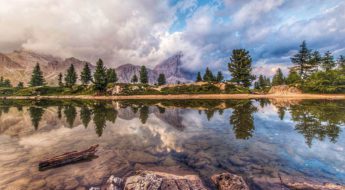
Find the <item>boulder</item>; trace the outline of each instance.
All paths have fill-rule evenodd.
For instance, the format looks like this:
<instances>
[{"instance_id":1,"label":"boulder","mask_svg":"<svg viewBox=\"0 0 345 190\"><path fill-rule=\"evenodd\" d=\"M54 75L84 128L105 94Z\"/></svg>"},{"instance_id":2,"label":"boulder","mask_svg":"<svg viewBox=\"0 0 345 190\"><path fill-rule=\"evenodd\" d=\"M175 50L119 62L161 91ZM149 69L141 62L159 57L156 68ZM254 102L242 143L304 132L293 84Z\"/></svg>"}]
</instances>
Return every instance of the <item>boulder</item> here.
<instances>
[{"instance_id":1,"label":"boulder","mask_svg":"<svg viewBox=\"0 0 345 190\"><path fill-rule=\"evenodd\" d=\"M241 176L234 175L234 174L227 173L223 173L221 174L217 174L212 176L211 179L218 189L219 190L249 190L249 188L244 180Z\"/></svg>"}]
</instances>

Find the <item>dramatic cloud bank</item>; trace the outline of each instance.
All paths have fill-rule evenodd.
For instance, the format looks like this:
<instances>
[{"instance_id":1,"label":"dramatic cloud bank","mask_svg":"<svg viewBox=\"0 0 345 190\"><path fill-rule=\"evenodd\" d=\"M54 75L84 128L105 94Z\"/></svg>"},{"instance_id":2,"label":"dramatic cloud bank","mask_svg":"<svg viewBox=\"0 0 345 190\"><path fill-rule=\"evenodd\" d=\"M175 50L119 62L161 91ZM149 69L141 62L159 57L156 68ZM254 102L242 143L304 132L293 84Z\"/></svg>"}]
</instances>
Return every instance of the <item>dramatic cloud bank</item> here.
<instances>
[{"instance_id":1,"label":"dramatic cloud bank","mask_svg":"<svg viewBox=\"0 0 345 190\"><path fill-rule=\"evenodd\" d=\"M306 40L311 48L323 51L332 50L336 55L345 54L345 22L345 3L340 0L329 1L319 0L307 0L302 2L298 0L250 0L246 1L226 0L186 0L182 1L174 0L159 1L155 0L97 1L91 0L10 0L0 0L0 52L6 52L21 48L66 57L73 56L94 62L99 57L105 60L106 64L115 66L127 63L152 66L181 50L184 54L184 67L193 72L197 71L208 66L214 70L225 70L231 50L235 48L247 48L253 57L256 74L263 73L271 75L279 67L286 71L290 64L289 58L297 49L302 40Z\"/></svg>"}]
</instances>

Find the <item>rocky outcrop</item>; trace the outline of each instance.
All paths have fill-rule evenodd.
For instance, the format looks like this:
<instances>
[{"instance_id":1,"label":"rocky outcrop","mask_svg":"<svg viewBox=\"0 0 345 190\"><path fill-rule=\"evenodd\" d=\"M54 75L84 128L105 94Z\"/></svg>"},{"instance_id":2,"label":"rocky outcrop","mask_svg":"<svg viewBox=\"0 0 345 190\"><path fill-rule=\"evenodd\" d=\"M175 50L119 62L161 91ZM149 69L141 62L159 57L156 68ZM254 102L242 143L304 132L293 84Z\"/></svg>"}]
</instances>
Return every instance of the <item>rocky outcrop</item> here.
<instances>
[{"instance_id":1,"label":"rocky outcrop","mask_svg":"<svg viewBox=\"0 0 345 190\"><path fill-rule=\"evenodd\" d=\"M295 87L290 86L286 85L278 85L280 86L275 86L271 87L271 88L268 93L271 94L279 94L283 95L294 94L301 94L302 92L301 90Z\"/></svg>"},{"instance_id":2,"label":"rocky outcrop","mask_svg":"<svg viewBox=\"0 0 345 190\"><path fill-rule=\"evenodd\" d=\"M130 83L133 76L136 75L139 79L141 66L130 64L126 64L120 66L115 69L119 80L119 82L126 83ZM148 76L148 82L151 84L153 84L157 82L158 75L154 70L147 68Z\"/></svg>"},{"instance_id":3,"label":"rocky outcrop","mask_svg":"<svg viewBox=\"0 0 345 190\"><path fill-rule=\"evenodd\" d=\"M219 190L249 190L249 188L246 183L243 179L242 177L233 174L227 173L223 173L221 174L217 174L212 176L211 178L212 182L216 185Z\"/></svg>"}]
</instances>

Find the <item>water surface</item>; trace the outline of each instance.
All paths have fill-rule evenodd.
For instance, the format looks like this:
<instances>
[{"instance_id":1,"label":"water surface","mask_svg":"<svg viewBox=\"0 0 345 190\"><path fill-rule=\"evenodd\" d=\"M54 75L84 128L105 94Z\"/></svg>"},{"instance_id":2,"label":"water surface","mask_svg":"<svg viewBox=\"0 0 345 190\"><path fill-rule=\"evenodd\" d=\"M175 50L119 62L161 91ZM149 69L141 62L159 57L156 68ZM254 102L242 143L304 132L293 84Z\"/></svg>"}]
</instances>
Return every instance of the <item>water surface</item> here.
<instances>
[{"instance_id":1,"label":"water surface","mask_svg":"<svg viewBox=\"0 0 345 190\"><path fill-rule=\"evenodd\" d=\"M111 175L122 177L130 174L139 169L166 171L176 173L192 173L200 175L208 187L213 188L208 178L213 174L226 171L243 176L253 189L277 189L282 181L313 181L345 184L345 136L343 132L345 125L345 101L313 100L261 100L209 100L143 101L78 101L42 100L38 101L18 100L0 100L0 189L72 189L78 187L88 187L101 185ZM43 171L39 171L37 167L39 160L73 150L83 150L94 144L99 144L98 158L88 161Z\"/></svg>"}]
</instances>

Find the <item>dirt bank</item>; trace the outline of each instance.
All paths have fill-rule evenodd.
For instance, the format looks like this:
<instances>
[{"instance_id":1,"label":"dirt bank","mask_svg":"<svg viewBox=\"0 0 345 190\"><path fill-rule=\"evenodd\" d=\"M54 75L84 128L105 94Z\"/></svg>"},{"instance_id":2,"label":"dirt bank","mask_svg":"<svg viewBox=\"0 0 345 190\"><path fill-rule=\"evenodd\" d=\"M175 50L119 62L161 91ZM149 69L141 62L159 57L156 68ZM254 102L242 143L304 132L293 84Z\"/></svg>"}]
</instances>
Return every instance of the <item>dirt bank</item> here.
<instances>
[{"instance_id":1,"label":"dirt bank","mask_svg":"<svg viewBox=\"0 0 345 190\"><path fill-rule=\"evenodd\" d=\"M254 94L198 94L182 94L178 95L143 95L121 96L100 96L80 95L72 96L68 95L62 96L16 96L0 97L0 99L84 99L107 100L119 100L142 99L162 99L167 100L172 99L176 100L181 99L240 99L255 99L259 98L278 99L337 99L345 99L345 94L285 94L287 95L281 94L262 94L258 95Z\"/></svg>"}]
</instances>

